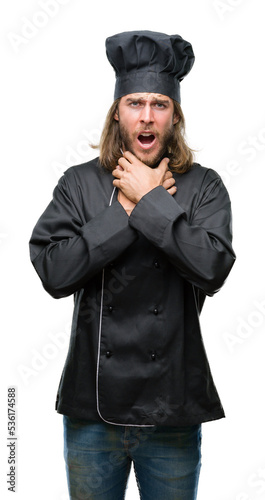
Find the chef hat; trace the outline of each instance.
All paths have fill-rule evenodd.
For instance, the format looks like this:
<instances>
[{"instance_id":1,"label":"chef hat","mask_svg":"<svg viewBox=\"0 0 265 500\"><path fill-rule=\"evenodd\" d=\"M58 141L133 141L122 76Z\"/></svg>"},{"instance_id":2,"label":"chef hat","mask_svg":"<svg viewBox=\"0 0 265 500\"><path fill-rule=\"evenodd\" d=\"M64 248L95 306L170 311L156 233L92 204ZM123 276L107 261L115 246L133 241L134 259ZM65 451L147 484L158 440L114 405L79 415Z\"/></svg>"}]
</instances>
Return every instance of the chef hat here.
<instances>
[{"instance_id":1,"label":"chef hat","mask_svg":"<svg viewBox=\"0 0 265 500\"><path fill-rule=\"evenodd\" d=\"M116 81L114 99L118 98L131 93L144 92L150 92L164 94L180 103L180 83L184 77L188 74L192 67L195 59L191 44L178 35L169 35L162 33L150 31L131 31L117 34L106 39L106 51L108 60L115 70L116 76Z\"/></svg>"}]
</instances>

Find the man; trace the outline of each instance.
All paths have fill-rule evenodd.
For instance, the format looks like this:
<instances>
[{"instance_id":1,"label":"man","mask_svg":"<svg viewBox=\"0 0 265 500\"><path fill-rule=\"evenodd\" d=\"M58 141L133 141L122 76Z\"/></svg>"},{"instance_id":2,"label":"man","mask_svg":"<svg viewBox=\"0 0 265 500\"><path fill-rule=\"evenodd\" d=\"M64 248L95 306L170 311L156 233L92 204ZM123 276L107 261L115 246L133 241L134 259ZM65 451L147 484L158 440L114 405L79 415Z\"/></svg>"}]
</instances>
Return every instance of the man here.
<instances>
[{"instance_id":1,"label":"man","mask_svg":"<svg viewBox=\"0 0 265 500\"><path fill-rule=\"evenodd\" d=\"M115 101L107 117L101 140L99 159L68 169L55 188L53 199L34 229L30 243L32 262L42 281L44 288L56 299L74 294L75 302L69 351L59 386L56 407L58 412L64 415L65 456L70 499L118 500L123 499L132 460L134 465L141 498L145 500L195 500L197 493L200 463L201 423L224 417L224 412L212 378L200 332L199 315L206 295L213 295L223 284L235 260L231 242L231 220L229 196L218 174L193 162L192 153L184 140L184 119L180 105L180 82L193 66L194 56L191 45L179 36L146 31L120 33L106 40L107 57L116 71Z\"/></svg>"}]
</instances>

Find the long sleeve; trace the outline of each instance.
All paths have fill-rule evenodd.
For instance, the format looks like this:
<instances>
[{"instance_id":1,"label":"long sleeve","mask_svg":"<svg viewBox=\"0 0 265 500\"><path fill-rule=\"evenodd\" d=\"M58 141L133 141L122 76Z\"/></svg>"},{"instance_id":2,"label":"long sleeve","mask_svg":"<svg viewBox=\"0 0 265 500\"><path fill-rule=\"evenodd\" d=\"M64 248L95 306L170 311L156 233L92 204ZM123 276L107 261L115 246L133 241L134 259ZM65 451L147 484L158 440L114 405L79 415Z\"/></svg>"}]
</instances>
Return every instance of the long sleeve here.
<instances>
[{"instance_id":1,"label":"long sleeve","mask_svg":"<svg viewBox=\"0 0 265 500\"><path fill-rule=\"evenodd\" d=\"M82 197L82 204L75 194L79 190L70 188L68 179L63 175L54 191L53 199L38 221L33 231L30 241L30 254L32 262L45 288L53 297L58 298L70 295L83 287L88 280L105 266L120 255L137 237L137 233L128 225L128 216L118 201L114 200L110 207L100 199L104 197L104 189L95 194L98 200L95 216L92 212L91 219L86 222L84 215L83 205L85 196ZM90 199L85 201L89 207ZM93 190L97 190L96 184Z\"/></svg>"},{"instance_id":2,"label":"long sleeve","mask_svg":"<svg viewBox=\"0 0 265 500\"><path fill-rule=\"evenodd\" d=\"M205 176L204 182L200 189L190 186L190 193L185 193L185 200L188 199L189 209L185 210L178 202L178 190L176 197L171 197L161 185L145 195L136 206L132 212L129 221L131 227L141 232L150 242L163 251L182 277L209 295L213 295L222 286L234 263L235 257L232 247L231 214L230 201L227 191L217 173L209 169L209 174ZM180 188L180 201L181 199L181 186Z\"/></svg>"}]
</instances>

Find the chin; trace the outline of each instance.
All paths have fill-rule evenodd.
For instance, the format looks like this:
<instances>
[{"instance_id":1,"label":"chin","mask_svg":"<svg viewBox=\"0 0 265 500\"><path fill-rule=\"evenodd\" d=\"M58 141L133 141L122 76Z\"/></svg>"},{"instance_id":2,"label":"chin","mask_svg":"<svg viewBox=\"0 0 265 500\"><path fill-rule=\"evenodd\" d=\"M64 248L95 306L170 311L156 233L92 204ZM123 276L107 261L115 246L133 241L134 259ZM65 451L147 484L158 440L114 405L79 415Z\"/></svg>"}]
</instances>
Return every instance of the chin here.
<instances>
[{"instance_id":1,"label":"chin","mask_svg":"<svg viewBox=\"0 0 265 500\"><path fill-rule=\"evenodd\" d=\"M162 160L163 154L162 152L158 154L152 155L153 154L146 152L148 153L136 155L140 161L141 161L151 168L153 168L157 167L161 160Z\"/></svg>"}]
</instances>

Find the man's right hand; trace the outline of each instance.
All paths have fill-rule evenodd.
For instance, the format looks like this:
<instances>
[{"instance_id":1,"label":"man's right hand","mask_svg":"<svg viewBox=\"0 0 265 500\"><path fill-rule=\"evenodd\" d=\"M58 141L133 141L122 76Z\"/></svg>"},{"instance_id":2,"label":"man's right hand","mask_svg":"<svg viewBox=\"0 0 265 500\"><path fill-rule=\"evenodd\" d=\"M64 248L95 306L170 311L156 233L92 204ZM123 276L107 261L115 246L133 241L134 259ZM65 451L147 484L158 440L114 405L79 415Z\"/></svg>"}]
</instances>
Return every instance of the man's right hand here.
<instances>
[{"instance_id":1,"label":"man's right hand","mask_svg":"<svg viewBox=\"0 0 265 500\"><path fill-rule=\"evenodd\" d=\"M164 179L162 185L168 192L170 195L174 195L176 192L177 188L175 185L175 180L171 171L167 170L164 176ZM121 190L119 190L118 195L118 200L121 204L126 212L129 217L131 213L136 204L127 198ZM115 167L122 170L122 167L118 165L119 166Z\"/></svg>"}]
</instances>

